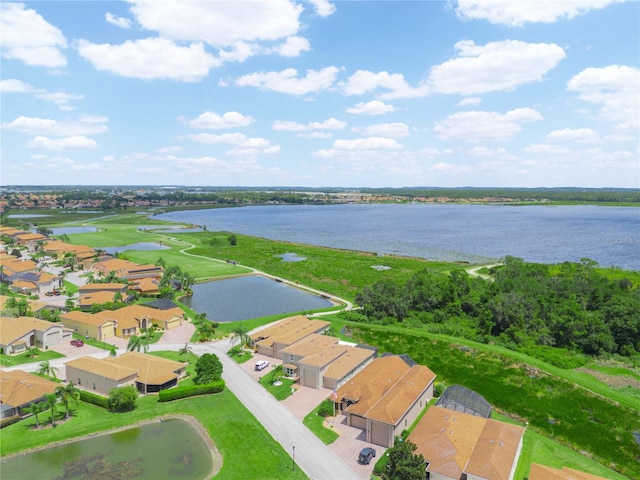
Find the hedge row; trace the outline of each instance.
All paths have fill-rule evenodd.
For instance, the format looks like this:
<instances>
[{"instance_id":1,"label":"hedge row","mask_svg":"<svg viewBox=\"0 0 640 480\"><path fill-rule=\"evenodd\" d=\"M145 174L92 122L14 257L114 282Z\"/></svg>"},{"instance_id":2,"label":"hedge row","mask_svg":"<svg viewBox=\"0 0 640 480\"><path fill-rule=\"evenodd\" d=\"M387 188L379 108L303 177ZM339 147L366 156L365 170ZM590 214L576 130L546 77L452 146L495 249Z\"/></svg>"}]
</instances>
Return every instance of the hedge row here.
<instances>
[{"instance_id":1,"label":"hedge row","mask_svg":"<svg viewBox=\"0 0 640 480\"><path fill-rule=\"evenodd\" d=\"M5 418L0 421L0 428L3 428L16 423L22 418L18 415L14 415L9 417Z\"/></svg>"},{"instance_id":2,"label":"hedge row","mask_svg":"<svg viewBox=\"0 0 640 480\"><path fill-rule=\"evenodd\" d=\"M223 391L225 387L225 383L223 379L218 381L202 385L198 385L179 387L160 391L158 397L158 402L164 402L200 395L219 393Z\"/></svg>"},{"instance_id":3,"label":"hedge row","mask_svg":"<svg viewBox=\"0 0 640 480\"><path fill-rule=\"evenodd\" d=\"M93 404L106 409L109 409L109 399L105 397L83 390L80 390L80 400L89 403Z\"/></svg>"}]
</instances>

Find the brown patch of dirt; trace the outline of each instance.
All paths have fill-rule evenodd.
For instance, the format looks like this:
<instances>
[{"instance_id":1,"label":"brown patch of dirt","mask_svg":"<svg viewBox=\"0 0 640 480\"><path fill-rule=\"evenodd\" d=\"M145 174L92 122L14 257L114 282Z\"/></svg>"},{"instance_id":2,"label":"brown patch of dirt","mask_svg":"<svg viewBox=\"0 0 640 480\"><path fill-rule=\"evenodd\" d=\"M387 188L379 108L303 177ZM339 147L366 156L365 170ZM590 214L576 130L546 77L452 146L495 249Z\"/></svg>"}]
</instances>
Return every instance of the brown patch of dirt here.
<instances>
[{"instance_id":1,"label":"brown patch of dirt","mask_svg":"<svg viewBox=\"0 0 640 480\"><path fill-rule=\"evenodd\" d=\"M616 388L630 387L640 389L640 380L628 375L610 375L584 367L576 369L577 371L589 374L595 378L611 387Z\"/></svg>"}]
</instances>

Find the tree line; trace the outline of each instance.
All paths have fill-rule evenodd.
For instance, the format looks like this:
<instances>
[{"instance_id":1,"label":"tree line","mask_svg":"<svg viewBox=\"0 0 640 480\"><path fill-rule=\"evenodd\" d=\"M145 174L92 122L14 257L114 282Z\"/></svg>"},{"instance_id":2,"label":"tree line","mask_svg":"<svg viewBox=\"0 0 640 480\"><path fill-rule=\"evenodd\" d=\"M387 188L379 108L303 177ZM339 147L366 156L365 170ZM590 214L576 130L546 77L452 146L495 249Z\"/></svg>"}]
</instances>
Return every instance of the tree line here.
<instances>
[{"instance_id":1,"label":"tree line","mask_svg":"<svg viewBox=\"0 0 640 480\"><path fill-rule=\"evenodd\" d=\"M432 330L465 337L475 340L520 346L537 345L565 348L590 355L613 354L633 356L640 352L640 290L627 278L610 280L598 272L596 262L584 258L580 263L566 262L556 265L533 264L514 257L506 257L502 265L492 268L490 272L492 280L470 276L464 269L455 269L448 275L437 274L427 269L418 272L403 284L384 279L362 290L355 299L362 309L349 315L351 320L389 324L401 322L426 325Z\"/></svg>"}]
</instances>

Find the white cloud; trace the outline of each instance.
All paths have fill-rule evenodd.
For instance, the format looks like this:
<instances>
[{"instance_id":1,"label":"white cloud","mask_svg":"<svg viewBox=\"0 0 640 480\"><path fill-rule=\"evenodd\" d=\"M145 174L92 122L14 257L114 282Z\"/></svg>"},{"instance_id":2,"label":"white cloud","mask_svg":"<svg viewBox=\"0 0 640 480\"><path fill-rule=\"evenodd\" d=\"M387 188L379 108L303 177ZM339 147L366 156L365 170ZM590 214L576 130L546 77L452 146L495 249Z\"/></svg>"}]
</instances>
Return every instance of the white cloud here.
<instances>
[{"instance_id":1,"label":"white cloud","mask_svg":"<svg viewBox=\"0 0 640 480\"><path fill-rule=\"evenodd\" d=\"M157 32L163 38L186 42L203 42L215 47L229 47L240 41L252 42L257 41L276 41L297 34L300 28L299 17L303 10L302 6L287 0L258 1L249 3L229 1L210 1L188 0L177 2L168 2L153 0L130 0L131 6L130 10L144 29Z\"/></svg>"},{"instance_id":2,"label":"white cloud","mask_svg":"<svg viewBox=\"0 0 640 480\"><path fill-rule=\"evenodd\" d=\"M52 139L52 138L41 136L37 136L26 145L30 148L42 148L50 150L63 150L71 148L94 148L98 145L94 140L83 136L76 136Z\"/></svg>"},{"instance_id":3,"label":"white cloud","mask_svg":"<svg viewBox=\"0 0 640 480\"><path fill-rule=\"evenodd\" d=\"M396 140L382 137L370 137L366 138L346 139L338 139L334 141L333 147L338 150L369 150L392 149L399 149L403 147Z\"/></svg>"},{"instance_id":4,"label":"white cloud","mask_svg":"<svg viewBox=\"0 0 640 480\"><path fill-rule=\"evenodd\" d=\"M34 117L19 116L11 122L2 124L2 128L10 130L20 131L24 133L57 136L64 137L97 134L106 132L108 129L107 125L108 119L104 117L99 117L87 116L81 117L79 121L61 122L51 119L45 119Z\"/></svg>"},{"instance_id":5,"label":"white cloud","mask_svg":"<svg viewBox=\"0 0 640 480\"><path fill-rule=\"evenodd\" d=\"M156 152L161 154L174 153L181 152L183 147L176 145L173 146L165 147L157 149Z\"/></svg>"},{"instance_id":6,"label":"white cloud","mask_svg":"<svg viewBox=\"0 0 640 480\"><path fill-rule=\"evenodd\" d=\"M187 138L198 143L213 144L230 144L240 148L241 149L250 149L262 152L263 153L273 153L280 150L278 145L273 145L270 140L258 137L248 137L241 133L227 133L218 135L206 133L201 134L188 135Z\"/></svg>"},{"instance_id":7,"label":"white cloud","mask_svg":"<svg viewBox=\"0 0 640 480\"><path fill-rule=\"evenodd\" d=\"M297 36L293 36L287 38L286 42L275 49L276 52L285 57L297 57L303 52L310 50L310 44L308 40L302 37Z\"/></svg>"},{"instance_id":8,"label":"white cloud","mask_svg":"<svg viewBox=\"0 0 640 480\"><path fill-rule=\"evenodd\" d=\"M459 103L458 101L457 106L463 106L476 105L481 103L482 102L482 98L478 97L470 97L462 99Z\"/></svg>"},{"instance_id":9,"label":"white cloud","mask_svg":"<svg viewBox=\"0 0 640 480\"><path fill-rule=\"evenodd\" d=\"M544 75L566 57L564 50L556 44L536 43L508 40L487 43L483 46L475 45L474 41L466 40L455 43L455 47L459 56L432 68L428 77L428 84L438 93L471 95L497 91L510 91L521 85L542 80Z\"/></svg>"},{"instance_id":10,"label":"white cloud","mask_svg":"<svg viewBox=\"0 0 640 480\"><path fill-rule=\"evenodd\" d=\"M548 139L559 140L582 141L591 140L596 137L596 132L589 128L581 128L575 129L565 128L565 129L553 131L546 135Z\"/></svg>"},{"instance_id":11,"label":"white cloud","mask_svg":"<svg viewBox=\"0 0 640 480\"><path fill-rule=\"evenodd\" d=\"M304 95L312 93L316 93L329 88L334 84L336 76L339 71L337 67L331 66L318 71L314 70L307 70L305 77L299 78L297 70L292 68L288 68L279 72L261 72L249 74L241 77L235 80L235 84L239 86L253 86L264 90L268 90L295 95Z\"/></svg>"},{"instance_id":12,"label":"white cloud","mask_svg":"<svg viewBox=\"0 0 640 480\"><path fill-rule=\"evenodd\" d=\"M219 58L222 62L243 62L247 59L257 54L261 51L260 46L254 43L250 43L242 41L235 41L232 45L225 49L221 49L218 54Z\"/></svg>"},{"instance_id":13,"label":"white cloud","mask_svg":"<svg viewBox=\"0 0 640 480\"><path fill-rule=\"evenodd\" d=\"M621 130L627 130L638 129L640 125L640 95L638 95L638 85L640 85L640 69L624 65L612 65L601 68L587 68L570 79L567 86L569 91L577 92L580 99L600 107L598 114L606 121L613 123Z\"/></svg>"},{"instance_id":14,"label":"white cloud","mask_svg":"<svg viewBox=\"0 0 640 480\"><path fill-rule=\"evenodd\" d=\"M198 116L197 118L189 120L181 118L182 121L192 128L205 129L218 129L244 127L249 125L255 121L251 116L246 116L234 111L226 112L221 116L213 112L207 111Z\"/></svg>"},{"instance_id":15,"label":"white cloud","mask_svg":"<svg viewBox=\"0 0 640 480\"><path fill-rule=\"evenodd\" d=\"M89 60L98 70L111 72L123 76L144 79L167 79L188 82L196 82L207 76L211 68L220 64L219 60L206 52L202 44L192 44L187 47L178 46L170 40L162 38L147 38L133 41L129 40L120 45L102 44L94 44L82 39L78 43L78 51L81 56Z\"/></svg>"},{"instance_id":16,"label":"white cloud","mask_svg":"<svg viewBox=\"0 0 640 480\"><path fill-rule=\"evenodd\" d=\"M126 18L117 16L109 12L105 13L105 20L109 23L124 29L131 29L131 20Z\"/></svg>"},{"instance_id":17,"label":"white cloud","mask_svg":"<svg viewBox=\"0 0 640 480\"><path fill-rule=\"evenodd\" d=\"M510 161L518 159L516 156L512 155L504 148L490 149L486 147L482 146L477 146L468 150L467 152L470 156L478 158L489 158L495 160L506 161Z\"/></svg>"},{"instance_id":18,"label":"white cloud","mask_svg":"<svg viewBox=\"0 0 640 480\"><path fill-rule=\"evenodd\" d=\"M434 130L442 139L460 138L470 142L504 140L509 138L521 131L523 123L528 122L542 120L542 115L536 110L528 108L518 108L505 113L482 111L466 111L453 114L440 121L435 122Z\"/></svg>"},{"instance_id":19,"label":"white cloud","mask_svg":"<svg viewBox=\"0 0 640 480\"><path fill-rule=\"evenodd\" d=\"M502 24L514 27L520 27L528 23L553 23L563 19L570 19L593 10L600 9L621 0L572 0L568 1L548 0L524 1L502 0L457 0L456 12L459 17L466 20L486 20L494 24Z\"/></svg>"},{"instance_id":20,"label":"white cloud","mask_svg":"<svg viewBox=\"0 0 640 480\"><path fill-rule=\"evenodd\" d=\"M27 9L23 3L15 3L1 2L0 7L0 24L2 56L7 59L17 59L30 66L41 66L53 68L66 66L67 62L62 50L67 48L67 42L60 29L52 25L33 9Z\"/></svg>"},{"instance_id":21,"label":"white cloud","mask_svg":"<svg viewBox=\"0 0 640 480\"><path fill-rule=\"evenodd\" d=\"M330 2L326 0L308 0L315 8L316 14L322 17L326 17L331 15L335 13L336 9L335 5Z\"/></svg>"},{"instance_id":22,"label":"white cloud","mask_svg":"<svg viewBox=\"0 0 640 480\"><path fill-rule=\"evenodd\" d=\"M346 109L346 112L351 114L358 115L378 115L388 113L395 111L394 105L386 104L379 100L374 100L366 103L362 102L358 103L352 107Z\"/></svg>"},{"instance_id":23,"label":"white cloud","mask_svg":"<svg viewBox=\"0 0 640 480\"><path fill-rule=\"evenodd\" d=\"M568 147L564 146L551 145L547 144L535 144L524 148L523 150L525 153L544 154L564 155L568 155L571 151Z\"/></svg>"},{"instance_id":24,"label":"white cloud","mask_svg":"<svg viewBox=\"0 0 640 480\"><path fill-rule=\"evenodd\" d=\"M397 122L395 123L384 123L355 128L353 130L363 135L371 137L378 137L401 138L409 135L409 126L403 123Z\"/></svg>"},{"instance_id":25,"label":"white cloud","mask_svg":"<svg viewBox=\"0 0 640 480\"><path fill-rule=\"evenodd\" d=\"M403 74L390 74L384 71L378 73L362 70L358 70L342 85L345 95L360 95L374 91L383 88L391 91L378 96L383 100L406 98L413 98L426 96L429 89L425 86L411 87L404 79Z\"/></svg>"},{"instance_id":26,"label":"white cloud","mask_svg":"<svg viewBox=\"0 0 640 480\"><path fill-rule=\"evenodd\" d=\"M72 110L75 108L67 104L71 101L84 99L84 96L79 94L71 94L60 92L49 92L45 89L33 87L33 86L16 79L8 79L0 81L0 93L27 93L32 94L37 98L42 99L55 104L62 110Z\"/></svg>"}]
</instances>

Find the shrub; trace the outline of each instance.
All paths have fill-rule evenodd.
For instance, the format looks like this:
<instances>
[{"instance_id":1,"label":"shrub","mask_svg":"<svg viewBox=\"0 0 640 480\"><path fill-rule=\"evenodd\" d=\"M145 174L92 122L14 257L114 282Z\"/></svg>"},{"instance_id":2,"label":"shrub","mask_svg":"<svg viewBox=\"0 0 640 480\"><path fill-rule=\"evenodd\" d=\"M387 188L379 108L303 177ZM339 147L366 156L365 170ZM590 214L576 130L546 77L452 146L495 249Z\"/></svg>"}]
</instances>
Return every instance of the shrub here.
<instances>
[{"instance_id":1,"label":"shrub","mask_svg":"<svg viewBox=\"0 0 640 480\"><path fill-rule=\"evenodd\" d=\"M328 417L333 415L334 408L333 403L330 399L325 399L321 404L318 410L317 414L323 417Z\"/></svg>"},{"instance_id":2,"label":"shrub","mask_svg":"<svg viewBox=\"0 0 640 480\"><path fill-rule=\"evenodd\" d=\"M158 395L158 402L165 402L194 396L219 393L223 391L225 387L225 383L223 379L218 381L207 384L181 387L160 391Z\"/></svg>"},{"instance_id":3,"label":"shrub","mask_svg":"<svg viewBox=\"0 0 640 480\"><path fill-rule=\"evenodd\" d=\"M80 400L84 402L89 403L109 410L109 399L105 397L98 395L92 393L84 390L80 390Z\"/></svg>"},{"instance_id":4,"label":"shrub","mask_svg":"<svg viewBox=\"0 0 640 480\"><path fill-rule=\"evenodd\" d=\"M114 388L109 393L109 408L112 412L121 413L131 411L135 409L138 395L138 392L134 386L126 386L124 387Z\"/></svg>"},{"instance_id":5,"label":"shrub","mask_svg":"<svg viewBox=\"0 0 640 480\"><path fill-rule=\"evenodd\" d=\"M19 415L14 415L9 417L5 418L0 421L0 429L16 423L21 420Z\"/></svg>"},{"instance_id":6,"label":"shrub","mask_svg":"<svg viewBox=\"0 0 640 480\"><path fill-rule=\"evenodd\" d=\"M442 383L443 382L439 382L434 384L433 394L435 398L439 398L444 392L447 389L446 384Z\"/></svg>"},{"instance_id":7,"label":"shrub","mask_svg":"<svg viewBox=\"0 0 640 480\"><path fill-rule=\"evenodd\" d=\"M198 360L195 368L196 372L196 376L193 381L195 385L202 385L207 384L221 380L222 372L222 364L216 355L205 353Z\"/></svg>"}]
</instances>

